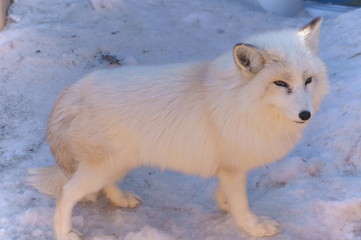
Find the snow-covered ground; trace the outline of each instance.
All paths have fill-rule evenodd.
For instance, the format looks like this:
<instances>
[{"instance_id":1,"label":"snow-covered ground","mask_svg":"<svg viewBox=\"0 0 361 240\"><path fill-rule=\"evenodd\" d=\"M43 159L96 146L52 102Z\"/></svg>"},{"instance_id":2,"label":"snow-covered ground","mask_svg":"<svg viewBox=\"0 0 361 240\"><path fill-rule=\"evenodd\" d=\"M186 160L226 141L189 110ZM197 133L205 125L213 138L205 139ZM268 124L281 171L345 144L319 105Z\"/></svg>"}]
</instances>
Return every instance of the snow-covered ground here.
<instances>
[{"instance_id":1,"label":"snow-covered ground","mask_svg":"<svg viewBox=\"0 0 361 240\"><path fill-rule=\"evenodd\" d=\"M44 140L44 134L47 117L57 96L62 89L94 69L115 67L108 62L152 65L211 58L232 48L234 44L253 33L280 28L302 26L314 17L305 12L293 18L285 18L267 13L243 0L171 0L17 0L10 8L10 24L0 35L0 240L53 239L52 220L55 202L52 198L42 195L25 183L26 168L53 164L53 159ZM254 212L272 217L282 224L281 234L268 239L277 240L354 240L361 238L361 9L325 17L321 35L321 46L320 53L329 68L331 90L318 114L306 130L303 140L283 161L251 171L249 177L249 198ZM81 203L76 206L73 213L73 224L90 240L179 240L218 240L251 239L237 229L230 216L221 212L217 209L213 195L216 185L216 179L204 179L156 169L145 168L132 171L121 184L124 189L132 190L143 198L143 205L133 210L116 209L103 197L95 204Z\"/></svg>"}]
</instances>

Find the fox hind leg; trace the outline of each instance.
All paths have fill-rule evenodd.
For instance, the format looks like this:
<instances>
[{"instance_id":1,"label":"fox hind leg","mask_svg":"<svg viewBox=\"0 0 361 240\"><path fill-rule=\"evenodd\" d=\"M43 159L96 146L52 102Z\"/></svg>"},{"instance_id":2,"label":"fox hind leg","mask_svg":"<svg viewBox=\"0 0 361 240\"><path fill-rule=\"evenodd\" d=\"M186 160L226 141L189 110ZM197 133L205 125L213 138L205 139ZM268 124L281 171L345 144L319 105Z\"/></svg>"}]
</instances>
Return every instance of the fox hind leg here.
<instances>
[{"instance_id":1,"label":"fox hind leg","mask_svg":"<svg viewBox=\"0 0 361 240\"><path fill-rule=\"evenodd\" d=\"M73 176L70 180L63 188L63 190L59 197L57 201L54 219L54 228L57 240L76 240L81 239L81 234L72 228L72 220L71 218L72 214L72 210L75 204L85 196L94 193L98 191L108 184L107 180L109 176L105 176L101 174L97 174L97 170L90 168L86 168L79 166L77 170Z\"/></svg>"}]
</instances>

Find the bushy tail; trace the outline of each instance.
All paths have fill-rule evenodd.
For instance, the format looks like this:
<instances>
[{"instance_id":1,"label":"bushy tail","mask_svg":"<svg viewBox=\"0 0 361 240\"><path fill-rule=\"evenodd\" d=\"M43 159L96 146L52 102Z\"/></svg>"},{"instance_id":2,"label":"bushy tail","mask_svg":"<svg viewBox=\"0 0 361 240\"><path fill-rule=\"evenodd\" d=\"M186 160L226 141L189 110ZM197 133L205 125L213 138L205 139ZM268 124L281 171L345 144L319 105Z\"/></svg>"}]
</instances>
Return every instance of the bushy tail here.
<instances>
[{"instance_id":1,"label":"bushy tail","mask_svg":"<svg viewBox=\"0 0 361 240\"><path fill-rule=\"evenodd\" d=\"M27 182L38 190L39 192L56 197L58 197L63 187L69 180L62 172L60 168L57 165L49 167L37 168L28 169L29 176L27 178Z\"/></svg>"}]
</instances>

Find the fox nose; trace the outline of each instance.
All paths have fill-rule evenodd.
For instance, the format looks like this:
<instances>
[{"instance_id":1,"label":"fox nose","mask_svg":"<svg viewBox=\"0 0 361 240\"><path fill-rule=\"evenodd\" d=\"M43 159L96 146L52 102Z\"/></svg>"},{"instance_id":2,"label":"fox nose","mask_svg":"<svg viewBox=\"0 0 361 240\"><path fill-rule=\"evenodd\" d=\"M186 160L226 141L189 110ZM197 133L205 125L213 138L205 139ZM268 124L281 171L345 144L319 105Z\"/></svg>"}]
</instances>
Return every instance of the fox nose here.
<instances>
[{"instance_id":1,"label":"fox nose","mask_svg":"<svg viewBox=\"0 0 361 240\"><path fill-rule=\"evenodd\" d=\"M299 113L299 118L304 121L308 120L309 118L310 120L311 114L309 111L303 111Z\"/></svg>"}]
</instances>

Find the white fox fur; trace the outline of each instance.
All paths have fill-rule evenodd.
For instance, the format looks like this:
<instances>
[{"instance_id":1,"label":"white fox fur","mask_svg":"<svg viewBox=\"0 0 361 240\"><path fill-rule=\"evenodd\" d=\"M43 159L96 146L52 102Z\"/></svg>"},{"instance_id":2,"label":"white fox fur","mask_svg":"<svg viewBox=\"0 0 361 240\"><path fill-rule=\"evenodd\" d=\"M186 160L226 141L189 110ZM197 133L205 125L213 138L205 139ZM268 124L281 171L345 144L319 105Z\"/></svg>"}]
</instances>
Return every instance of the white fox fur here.
<instances>
[{"instance_id":1,"label":"white fox fur","mask_svg":"<svg viewBox=\"0 0 361 240\"><path fill-rule=\"evenodd\" d=\"M215 176L219 177L219 186L216 192L217 201L221 209L229 211L242 230L253 236L271 236L279 231L278 224L270 219L254 215L249 208L246 189L246 177L249 170L280 159L296 145L308 120L317 111L328 88L326 68L317 55L321 19L317 18L300 30L285 30L261 34L248 39L247 44L237 44L233 50L212 61L156 66L129 66L94 72L64 90L55 104L48 122L47 139L57 163L56 166L30 171L29 182L42 192L58 197L54 223L55 233L58 240L80 239L80 234L71 227L71 214L73 206L84 197L102 190L115 205L122 207L136 207L141 199L133 194L124 194L116 184L129 170L146 165L207 177Z\"/></svg>"}]
</instances>

